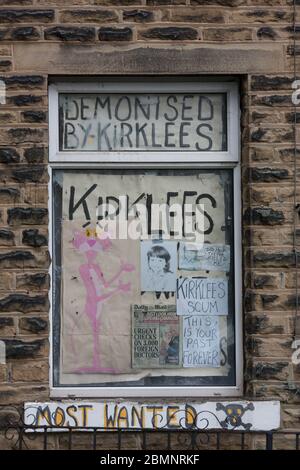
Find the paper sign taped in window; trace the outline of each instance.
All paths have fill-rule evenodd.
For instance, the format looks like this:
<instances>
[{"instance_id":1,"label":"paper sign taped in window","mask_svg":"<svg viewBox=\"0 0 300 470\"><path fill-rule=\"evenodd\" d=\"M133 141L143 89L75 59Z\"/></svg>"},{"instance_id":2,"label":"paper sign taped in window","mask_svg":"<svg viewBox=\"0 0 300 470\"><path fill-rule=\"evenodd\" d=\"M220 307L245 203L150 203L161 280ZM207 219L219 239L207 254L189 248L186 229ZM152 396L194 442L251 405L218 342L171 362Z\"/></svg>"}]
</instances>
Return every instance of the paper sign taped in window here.
<instances>
[{"instance_id":1,"label":"paper sign taped in window","mask_svg":"<svg viewBox=\"0 0 300 470\"><path fill-rule=\"evenodd\" d=\"M177 306L177 315L228 315L228 280L221 278L208 278L202 279L200 278L185 277L177 279L177 288L176 292Z\"/></svg>"},{"instance_id":2,"label":"paper sign taped in window","mask_svg":"<svg viewBox=\"0 0 300 470\"><path fill-rule=\"evenodd\" d=\"M230 268L230 246L222 244L212 244L206 243L204 244L188 243L181 242L179 248L179 269L195 271L201 270L210 271L214 271L229 272Z\"/></svg>"},{"instance_id":3,"label":"paper sign taped in window","mask_svg":"<svg viewBox=\"0 0 300 470\"><path fill-rule=\"evenodd\" d=\"M220 335L219 316L204 316L194 315L183 317L183 367L220 367Z\"/></svg>"}]
</instances>

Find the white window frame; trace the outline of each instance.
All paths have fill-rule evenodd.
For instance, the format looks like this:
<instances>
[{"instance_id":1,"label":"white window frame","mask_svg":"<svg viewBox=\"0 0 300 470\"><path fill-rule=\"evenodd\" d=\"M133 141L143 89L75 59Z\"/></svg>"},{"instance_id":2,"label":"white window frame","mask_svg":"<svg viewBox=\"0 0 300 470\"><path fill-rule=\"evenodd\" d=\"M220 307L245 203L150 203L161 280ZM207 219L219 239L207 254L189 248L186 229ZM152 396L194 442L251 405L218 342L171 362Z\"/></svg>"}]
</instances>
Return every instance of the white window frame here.
<instances>
[{"instance_id":1,"label":"white window frame","mask_svg":"<svg viewBox=\"0 0 300 470\"><path fill-rule=\"evenodd\" d=\"M237 84L232 82L222 83L169 82L171 83L131 82L124 83L118 82L105 82L84 84L76 83L62 83L49 86L49 117L50 131L49 154L50 162L87 163L98 162L156 162L213 162L237 162L239 149L236 134L239 124L239 116L235 111L238 107L238 101ZM227 93L227 141L228 147L227 151L156 151L75 151L59 151L59 93L77 93L83 93L196 93Z\"/></svg>"},{"instance_id":2,"label":"white window frame","mask_svg":"<svg viewBox=\"0 0 300 470\"><path fill-rule=\"evenodd\" d=\"M53 292L52 265L49 270L51 280L49 293L50 311L50 351L49 355L50 371L49 376L50 394L52 398L126 398L158 397L173 399L181 397L191 398L204 397L241 397L243 393L243 336L242 313L242 282L241 197L240 150L240 118L238 84L234 82L176 82L152 83L145 81L123 81L113 82L103 81L95 83L59 83L49 86L49 198L48 206L49 210L49 248L51 259L53 252L53 214L52 171L56 169L99 169L142 168L157 169L162 168L233 169L234 239L235 321L235 368L236 384L232 386L209 386L128 387L124 386L118 387L60 386L55 386L53 382L53 321L52 298ZM200 93L223 92L227 93L227 112L228 150L221 152L196 152L192 151L160 152L121 152L81 152L59 151L58 128L58 94L67 92L96 93L124 93L130 91L134 93L145 92Z\"/></svg>"}]
</instances>

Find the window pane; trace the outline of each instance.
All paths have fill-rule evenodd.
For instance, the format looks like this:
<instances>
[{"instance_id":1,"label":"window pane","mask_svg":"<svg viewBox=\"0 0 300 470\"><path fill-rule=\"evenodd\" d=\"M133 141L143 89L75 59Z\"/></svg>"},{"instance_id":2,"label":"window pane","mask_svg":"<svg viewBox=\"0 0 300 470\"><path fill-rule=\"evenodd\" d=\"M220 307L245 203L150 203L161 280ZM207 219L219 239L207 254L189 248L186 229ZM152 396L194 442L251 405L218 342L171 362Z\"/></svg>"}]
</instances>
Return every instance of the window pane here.
<instances>
[{"instance_id":1,"label":"window pane","mask_svg":"<svg viewBox=\"0 0 300 470\"><path fill-rule=\"evenodd\" d=\"M171 151L178 150L204 152L203 151L227 151L226 106L226 93L162 94L86 94L64 93L59 95L60 117L60 151Z\"/></svg>"},{"instance_id":2,"label":"window pane","mask_svg":"<svg viewBox=\"0 0 300 470\"><path fill-rule=\"evenodd\" d=\"M125 386L216 386L235 384L234 288L233 203L232 197L233 177L231 169L155 170L54 170L53 177L54 217L53 290L54 322L54 385ZM188 218L183 217L178 232L173 222L179 220L186 208L190 208L192 225L195 229L195 213L199 208L204 223L202 243L190 242ZM128 222L126 236L122 235L123 225L116 236L111 231L108 238L103 230L103 220L117 213L120 220ZM169 239L165 238L163 218L157 228L154 223L155 207L169 208ZM142 225L145 229L142 240L136 236Z\"/></svg>"}]
</instances>

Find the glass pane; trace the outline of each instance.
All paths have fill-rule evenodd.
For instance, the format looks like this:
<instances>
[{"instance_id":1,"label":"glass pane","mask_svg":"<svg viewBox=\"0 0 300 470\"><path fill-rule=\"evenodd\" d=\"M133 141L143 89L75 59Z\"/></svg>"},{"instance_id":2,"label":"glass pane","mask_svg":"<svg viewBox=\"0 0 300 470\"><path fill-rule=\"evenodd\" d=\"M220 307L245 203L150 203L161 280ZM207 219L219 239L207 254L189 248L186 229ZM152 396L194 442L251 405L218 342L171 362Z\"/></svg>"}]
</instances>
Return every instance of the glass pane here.
<instances>
[{"instance_id":1,"label":"glass pane","mask_svg":"<svg viewBox=\"0 0 300 470\"><path fill-rule=\"evenodd\" d=\"M233 203L232 199L233 177L231 169L155 170L54 170L53 181L54 214L53 293L54 319L54 382L56 386L218 386L235 384L234 285L233 256ZM115 219L118 214L118 230L114 233L111 226L107 229L104 223ZM155 211L162 208L168 219L161 218L156 225ZM191 234L200 233L200 238L192 241ZM203 216L197 220L197 211Z\"/></svg>"},{"instance_id":2,"label":"glass pane","mask_svg":"<svg viewBox=\"0 0 300 470\"><path fill-rule=\"evenodd\" d=\"M168 94L85 94L65 93L59 95L59 119L60 151L171 151L178 150L202 152L207 151L227 151L226 100L226 93Z\"/></svg>"}]
</instances>

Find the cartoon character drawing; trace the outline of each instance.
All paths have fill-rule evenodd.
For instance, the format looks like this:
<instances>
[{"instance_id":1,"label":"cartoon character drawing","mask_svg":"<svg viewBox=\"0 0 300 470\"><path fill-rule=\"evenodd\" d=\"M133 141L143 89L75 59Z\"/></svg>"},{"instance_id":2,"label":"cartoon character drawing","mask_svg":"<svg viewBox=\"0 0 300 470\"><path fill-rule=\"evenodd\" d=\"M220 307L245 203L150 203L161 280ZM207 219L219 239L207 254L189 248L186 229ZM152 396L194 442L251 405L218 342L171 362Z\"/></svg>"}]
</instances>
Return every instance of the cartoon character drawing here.
<instances>
[{"instance_id":1,"label":"cartoon character drawing","mask_svg":"<svg viewBox=\"0 0 300 470\"><path fill-rule=\"evenodd\" d=\"M102 367L99 340L102 311L104 303L110 298L116 294L129 292L131 288L131 282L124 283L121 278L122 273L131 272L135 269L133 265L125 262L121 262L119 269L111 279L105 279L101 266L96 261L97 254L109 251L113 244L106 234L99 235L96 230L88 229L84 231L75 231L72 243L75 248L85 255L86 262L80 265L79 270L80 276L84 284L86 292L85 310L84 311L90 320L93 333L93 362L91 367L83 367L75 371L78 373L119 373L113 368ZM118 281L116 285L114 283Z\"/></svg>"}]
</instances>

